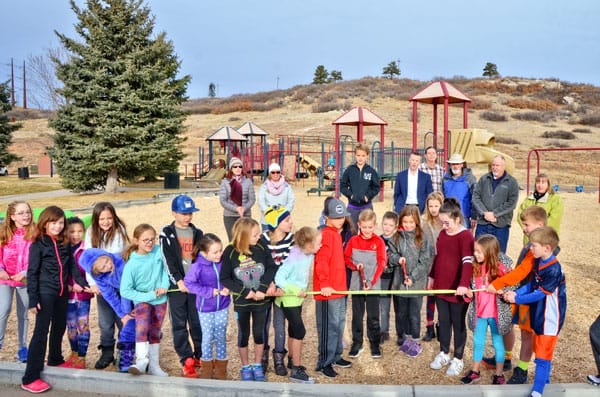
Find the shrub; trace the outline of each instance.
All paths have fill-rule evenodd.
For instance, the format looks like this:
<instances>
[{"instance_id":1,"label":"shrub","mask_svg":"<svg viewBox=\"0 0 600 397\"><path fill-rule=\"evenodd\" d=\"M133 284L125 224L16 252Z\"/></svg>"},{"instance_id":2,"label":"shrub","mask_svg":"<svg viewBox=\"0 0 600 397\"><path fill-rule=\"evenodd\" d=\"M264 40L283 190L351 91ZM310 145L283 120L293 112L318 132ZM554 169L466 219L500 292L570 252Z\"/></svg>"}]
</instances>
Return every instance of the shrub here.
<instances>
[{"instance_id":1,"label":"shrub","mask_svg":"<svg viewBox=\"0 0 600 397\"><path fill-rule=\"evenodd\" d=\"M513 138L507 137L496 136L495 141L500 144L521 144L521 142Z\"/></svg>"},{"instance_id":2,"label":"shrub","mask_svg":"<svg viewBox=\"0 0 600 397\"><path fill-rule=\"evenodd\" d=\"M480 114L480 118L484 119L485 120L497 122L503 122L508 120L506 116L507 115L505 115L501 113L490 111L485 111Z\"/></svg>"},{"instance_id":3,"label":"shrub","mask_svg":"<svg viewBox=\"0 0 600 397\"><path fill-rule=\"evenodd\" d=\"M544 99L542 100L528 100L518 98L520 99L511 99L507 100L506 105L513 108L523 109L542 110L554 110L558 108L558 105L549 100Z\"/></svg>"},{"instance_id":4,"label":"shrub","mask_svg":"<svg viewBox=\"0 0 600 397\"><path fill-rule=\"evenodd\" d=\"M245 112L253 110L253 103L248 100L241 100L237 100L223 103L214 107L212 111L213 114L223 114L237 112Z\"/></svg>"},{"instance_id":5,"label":"shrub","mask_svg":"<svg viewBox=\"0 0 600 397\"><path fill-rule=\"evenodd\" d=\"M233 116L228 119L229 122L240 121L241 119L242 118L235 116Z\"/></svg>"},{"instance_id":6,"label":"shrub","mask_svg":"<svg viewBox=\"0 0 600 397\"><path fill-rule=\"evenodd\" d=\"M600 126L600 114L596 113L597 114L593 114L580 117L578 123L580 124L592 126Z\"/></svg>"},{"instance_id":7,"label":"shrub","mask_svg":"<svg viewBox=\"0 0 600 397\"><path fill-rule=\"evenodd\" d=\"M351 107L351 102L349 101L340 102L335 100L327 102L320 101L312 106L312 113L323 113L331 111L342 110L349 110Z\"/></svg>"},{"instance_id":8,"label":"shrub","mask_svg":"<svg viewBox=\"0 0 600 397\"><path fill-rule=\"evenodd\" d=\"M486 110L491 108L493 104L489 101L481 99L478 100L475 100L469 104L469 109L480 110Z\"/></svg>"},{"instance_id":9,"label":"shrub","mask_svg":"<svg viewBox=\"0 0 600 397\"><path fill-rule=\"evenodd\" d=\"M544 138L549 138L558 139L569 140L576 139L576 137L572 132L563 130L557 130L555 131L547 131L542 134L543 139Z\"/></svg>"},{"instance_id":10,"label":"shrub","mask_svg":"<svg viewBox=\"0 0 600 397\"><path fill-rule=\"evenodd\" d=\"M546 143L546 146L550 147L561 148L569 147L570 145L564 142L559 141L555 140L556 141L550 141Z\"/></svg>"},{"instance_id":11,"label":"shrub","mask_svg":"<svg viewBox=\"0 0 600 397\"><path fill-rule=\"evenodd\" d=\"M572 130L574 131L572 132L577 133L583 133L588 134L592 132L591 129L587 128L576 128Z\"/></svg>"},{"instance_id":12,"label":"shrub","mask_svg":"<svg viewBox=\"0 0 600 397\"><path fill-rule=\"evenodd\" d=\"M554 121L556 116L551 112L542 112L531 111L527 112L523 112L512 114L511 117L518 120L525 121L532 121L545 122Z\"/></svg>"}]
</instances>

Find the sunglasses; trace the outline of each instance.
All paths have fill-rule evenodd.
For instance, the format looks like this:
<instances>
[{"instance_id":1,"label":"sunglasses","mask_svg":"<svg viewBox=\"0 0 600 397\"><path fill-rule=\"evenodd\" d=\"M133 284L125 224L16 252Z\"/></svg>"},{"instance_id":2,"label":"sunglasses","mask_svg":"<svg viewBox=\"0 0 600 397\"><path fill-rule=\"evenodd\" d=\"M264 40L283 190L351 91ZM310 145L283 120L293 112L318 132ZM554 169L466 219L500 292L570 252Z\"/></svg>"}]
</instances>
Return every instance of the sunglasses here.
<instances>
[{"instance_id":1,"label":"sunglasses","mask_svg":"<svg viewBox=\"0 0 600 397\"><path fill-rule=\"evenodd\" d=\"M281 174L281 171L271 171L270 174Z\"/></svg>"},{"instance_id":2,"label":"sunglasses","mask_svg":"<svg viewBox=\"0 0 600 397\"><path fill-rule=\"evenodd\" d=\"M232 169L237 168L242 168L242 165L234 165L231 167Z\"/></svg>"}]
</instances>

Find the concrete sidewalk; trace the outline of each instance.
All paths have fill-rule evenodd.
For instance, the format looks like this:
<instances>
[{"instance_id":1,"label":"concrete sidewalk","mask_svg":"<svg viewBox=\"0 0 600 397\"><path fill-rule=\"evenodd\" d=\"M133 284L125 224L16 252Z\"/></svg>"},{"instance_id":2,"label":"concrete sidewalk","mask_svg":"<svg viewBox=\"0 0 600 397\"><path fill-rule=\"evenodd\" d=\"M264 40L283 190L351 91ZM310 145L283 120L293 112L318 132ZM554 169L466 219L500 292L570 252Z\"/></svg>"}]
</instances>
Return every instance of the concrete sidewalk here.
<instances>
[{"instance_id":1,"label":"concrete sidewalk","mask_svg":"<svg viewBox=\"0 0 600 397\"><path fill-rule=\"evenodd\" d=\"M382 385L322 384L305 385L290 383L264 382L217 381L172 377L164 378L152 376L136 376L114 372L90 370L81 370L45 367L42 377L51 384L54 390L74 391L85 394L91 393L121 396L166 397L172 396L187 397L203 395L222 397L238 396L242 397L259 395L263 397L301 396L306 397L312 396L391 397L424 397L433 396L456 397L525 397L529 395L531 385L506 385L498 386L488 385L472 386L460 385L420 386L400 385L396 386ZM544 397L568 396L573 397L599 397L600 388L584 383L551 384L546 387ZM4 362L0 362L0 395L4 387L14 389L14 384L19 386L26 364Z\"/></svg>"}]
</instances>

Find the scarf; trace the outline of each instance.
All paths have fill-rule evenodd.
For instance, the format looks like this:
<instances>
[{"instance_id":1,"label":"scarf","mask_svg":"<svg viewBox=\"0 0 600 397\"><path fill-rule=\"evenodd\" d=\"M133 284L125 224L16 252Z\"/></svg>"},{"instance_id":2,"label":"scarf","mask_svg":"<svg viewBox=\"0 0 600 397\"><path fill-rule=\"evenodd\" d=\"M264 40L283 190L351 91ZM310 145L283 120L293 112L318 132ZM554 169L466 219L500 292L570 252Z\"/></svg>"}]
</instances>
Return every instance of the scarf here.
<instances>
[{"instance_id":1,"label":"scarf","mask_svg":"<svg viewBox=\"0 0 600 397\"><path fill-rule=\"evenodd\" d=\"M533 196L536 202L540 200L546 193L547 192L541 193L536 190L533 192Z\"/></svg>"},{"instance_id":2,"label":"scarf","mask_svg":"<svg viewBox=\"0 0 600 397\"><path fill-rule=\"evenodd\" d=\"M238 206L242 206L242 202L243 192L241 182L241 177L232 177L231 181L230 182L230 186L231 190L229 198Z\"/></svg>"},{"instance_id":3,"label":"scarf","mask_svg":"<svg viewBox=\"0 0 600 397\"><path fill-rule=\"evenodd\" d=\"M285 181L283 177L283 176L278 180L280 181L276 182L270 179L267 179L265 183L266 185L267 191L271 194L275 196L277 196L281 194L285 185Z\"/></svg>"}]
</instances>

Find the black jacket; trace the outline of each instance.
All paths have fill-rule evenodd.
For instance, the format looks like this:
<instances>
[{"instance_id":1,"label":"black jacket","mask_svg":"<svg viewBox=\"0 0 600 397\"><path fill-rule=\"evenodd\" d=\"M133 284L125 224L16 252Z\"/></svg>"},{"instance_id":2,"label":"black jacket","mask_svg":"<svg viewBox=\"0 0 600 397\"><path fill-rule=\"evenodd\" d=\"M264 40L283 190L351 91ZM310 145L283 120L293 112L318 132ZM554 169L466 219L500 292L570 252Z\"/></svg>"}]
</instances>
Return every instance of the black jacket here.
<instances>
[{"instance_id":1,"label":"black jacket","mask_svg":"<svg viewBox=\"0 0 600 397\"><path fill-rule=\"evenodd\" d=\"M343 195L347 197L349 203L358 206L362 206L366 204L365 198L366 196L370 203L376 195L379 194L380 188L380 183L378 173L370 165L366 164L363 167L361 171L355 163L347 167L342 176L340 184L340 190Z\"/></svg>"},{"instance_id":2,"label":"black jacket","mask_svg":"<svg viewBox=\"0 0 600 397\"><path fill-rule=\"evenodd\" d=\"M30 245L29 264L27 272L27 288L29 299L29 308L36 307L40 300L40 295L57 295L59 296L68 295L68 277L71 276L78 284L86 288L88 284L73 259L72 253L69 244L62 244L54 240L47 235L43 235Z\"/></svg>"},{"instance_id":3,"label":"black jacket","mask_svg":"<svg viewBox=\"0 0 600 397\"><path fill-rule=\"evenodd\" d=\"M183 264L182 252L177 237L176 229L174 222L169 225L165 226L162 230L159 237L163 258L167 268L171 284L171 289L176 288L178 280L183 280L185 276L185 272ZM193 231L193 244L195 245L203 235L203 232L190 223L190 227Z\"/></svg>"}]
</instances>

